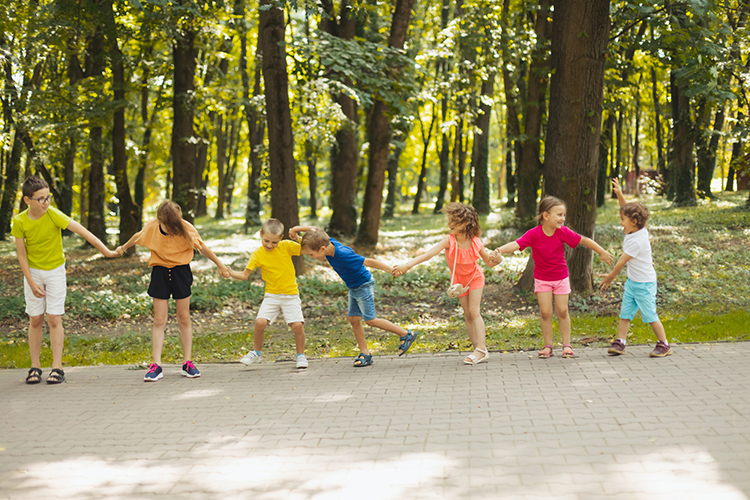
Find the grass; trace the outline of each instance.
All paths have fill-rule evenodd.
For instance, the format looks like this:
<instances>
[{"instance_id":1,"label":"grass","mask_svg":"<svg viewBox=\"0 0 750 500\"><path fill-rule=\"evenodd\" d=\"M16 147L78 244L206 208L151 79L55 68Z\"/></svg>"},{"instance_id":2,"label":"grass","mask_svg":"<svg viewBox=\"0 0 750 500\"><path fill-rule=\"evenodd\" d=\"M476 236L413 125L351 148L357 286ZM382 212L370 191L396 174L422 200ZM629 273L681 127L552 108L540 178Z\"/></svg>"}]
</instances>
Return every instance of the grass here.
<instances>
[{"instance_id":1,"label":"grass","mask_svg":"<svg viewBox=\"0 0 750 500\"><path fill-rule=\"evenodd\" d=\"M750 336L750 213L742 209L748 193L720 193L719 199L693 208L672 208L664 198L644 198L652 213L649 228L659 282L658 311L671 342L741 341ZM81 249L79 237L65 237L68 280L65 365L118 364L140 365L151 358L150 320L151 300L146 294L149 281L146 252L134 257L108 261L89 249ZM413 352L441 352L469 349L460 305L443 294L450 276L442 255L417 267L399 279L375 270L378 315L419 332ZM219 279L211 262L198 254L192 264L195 277L191 307L195 331L193 348L194 362L233 362L252 345L253 322L264 291L258 274L246 282ZM507 258L497 271L487 271L482 311L487 327L488 345L493 350L531 350L542 344L534 294L512 290L528 259L528 253L517 253ZM307 259L307 273L298 279L306 319L307 351L311 357L354 356L358 352L346 316L347 288L328 266ZM0 367L29 367L21 271L15 256L15 244L0 241ZM446 233L443 215L398 213L396 217L381 223L380 243L370 256L391 264L399 263L431 247ZM606 346L616 332L624 270L610 291L570 296L574 345ZM258 244L257 229L245 235L240 217L219 221L206 218L195 222L203 238L224 262L240 270ZM609 200L599 212L595 239L613 255L620 255L623 236L615 200ZM482 221L486 246L494 248L523 234L512 226L512 210L500 207ZM268 327L264 351L272 360L292 359L294 350L291 332L284 324ZM399 342L397 336L367 327L368 345L375 354L395 354ZM164 362L181 362L182 356L175 321L171 319L163 356ZM637 317L631 324L628 344L654 343L652 330ZM42 364L50 365L49 351L45 346ZM605 266L595 260L596 272L605 272ZM302 223L324 225L318 221L307 220ZM559 343L559 333L555 324L555 341Z\"/></svg>"}]
</instances>

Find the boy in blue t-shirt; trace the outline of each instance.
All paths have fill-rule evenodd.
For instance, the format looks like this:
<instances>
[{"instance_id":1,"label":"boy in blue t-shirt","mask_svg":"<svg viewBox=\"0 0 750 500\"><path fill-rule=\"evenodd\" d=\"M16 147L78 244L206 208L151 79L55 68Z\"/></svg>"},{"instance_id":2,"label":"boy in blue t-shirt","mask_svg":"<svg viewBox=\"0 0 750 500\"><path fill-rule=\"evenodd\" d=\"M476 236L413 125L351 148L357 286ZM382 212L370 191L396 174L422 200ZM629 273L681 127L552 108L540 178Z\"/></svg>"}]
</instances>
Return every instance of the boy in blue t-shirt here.
<instances>
[{"instance_id":1,"label":"boy in blue t-shirt","mask_svg":"<svg viewBox=\"0 0 750 500\"><path fill-rule=\"evenodd\" d=\"M310 226L297 226L289 230L290 239L298 240L298 232L305 233L301 239L301 254L309 256L320 261L327 261L343 280L349 289L349 306L348 319L352 327L360 352L353 362L355 367L369 366L373 364L372 357L367 347L364 330L360 319L364 318L366 324L398 335L402 343L399 347L399 357L407 352L416 338L416 333L398 326L389 321L376 316L374 297L374 288L375 282L370 271L367 267L371 267L391 273L392 267L379 261L358 255L349 247L332 238L322 229Z\"/></svg>"}]
</instances>

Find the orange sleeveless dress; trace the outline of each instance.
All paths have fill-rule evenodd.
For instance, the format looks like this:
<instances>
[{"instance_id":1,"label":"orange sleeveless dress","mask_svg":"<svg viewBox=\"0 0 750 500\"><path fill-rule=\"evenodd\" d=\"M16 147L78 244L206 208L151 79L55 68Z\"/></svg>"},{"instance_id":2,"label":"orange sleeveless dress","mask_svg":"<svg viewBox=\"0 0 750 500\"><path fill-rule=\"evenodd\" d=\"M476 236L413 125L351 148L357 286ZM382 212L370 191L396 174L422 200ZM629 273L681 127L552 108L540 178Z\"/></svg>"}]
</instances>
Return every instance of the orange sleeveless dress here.
<instances>
[{"instance_id":1,"label":"orange sleeveless dress","mask_svg":"<svg viewBox=\"0 0 750 500\"><path fill-rule=\"evenodd\" d=\"M471 247L467 249L457 248L455 235L449 235L449 239L450 245L445 254L447 263L453 273L454 254L457 250L459 254L455 257L456 267L453 283L458 283L465 287L469 284L469 290L460 296L467 296L470 290L483 288L485 284L484 272L477 262L483 245L482 241L477 236L472 239Z\"/></svg>"}]
</instances>

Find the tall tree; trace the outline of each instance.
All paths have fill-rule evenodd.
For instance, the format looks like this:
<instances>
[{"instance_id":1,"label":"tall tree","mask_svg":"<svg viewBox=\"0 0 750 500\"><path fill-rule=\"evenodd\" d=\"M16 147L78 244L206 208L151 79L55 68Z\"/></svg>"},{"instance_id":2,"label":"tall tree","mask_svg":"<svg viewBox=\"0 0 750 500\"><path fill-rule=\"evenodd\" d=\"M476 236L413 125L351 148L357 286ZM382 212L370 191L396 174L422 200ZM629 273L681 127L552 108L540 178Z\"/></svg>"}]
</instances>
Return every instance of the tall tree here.
<instances>
[{"instance_id":1,"label":"tall tree","mask_svg":"<svg viewBox=\"0 0 750 500\"><path fill-rule=\"evenodd\" d=\"M103 128L98 117L94 117L91 122L89 130L89 146L90 164L89 169L88 224L87 228L98 238L103 242L107 242L106 223L104 214L105 206L105 195L106 191L105 184L103 138ZM94 34L89 37L87 59L87 76L93 78L102 76L105 68L104 31L102 26L97 26Z\"/></svg>"},{"instance_id":2,"label":"tall tree","mask_svg":"<svg viewBox=\"0 0 750 500\"><path fill-rule=\"evenodd\" d=\"M368 137L370 144L370 148L368 160L368 174L364 197L361 222L355 243L364 246L376 246L378 239L385 173L387 166L391 136L389 106L382 98L378 98L374 103L368 128ZM414 0L396 0L388 42L389 48L402 49L405 43Z\"/></svg>"},{"instance_id":3,"label":"tall tree","mask_svg":"<svg viewBox=\"0 0 750 500\"><path fill-rule=\"evenodd\" d=\"M602 119L605 58L609 34L609 0L558 0L555 5L552 33L552 76L550 88L550 103L549 120L545 145L545 187L547 194L561 198L568 205L567 220L573 230L587 237L593 237L596 215L596 193L600 131ZM580 246L573 250L568 260L572 288L577 291L590 291L593 286L592 252L587 248Z\"/></svg>"}]
</instances>

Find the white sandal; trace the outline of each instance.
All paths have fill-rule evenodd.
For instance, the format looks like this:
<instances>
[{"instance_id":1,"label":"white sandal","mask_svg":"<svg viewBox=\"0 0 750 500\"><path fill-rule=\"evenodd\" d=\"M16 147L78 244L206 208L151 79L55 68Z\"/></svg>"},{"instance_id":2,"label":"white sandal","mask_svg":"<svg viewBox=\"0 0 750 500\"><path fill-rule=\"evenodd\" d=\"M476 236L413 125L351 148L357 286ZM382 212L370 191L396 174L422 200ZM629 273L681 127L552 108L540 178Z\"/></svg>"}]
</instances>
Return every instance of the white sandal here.
<instances>
[{"instance_id":1,"label":"white sandal","mask_svg":"<svg viewBox=\"0 0 750 500\"><path fill-rule=\"evenodd\" d=\"M484 358L478 359L474 353L469 354L463 361L466 364L473 365L488 361L489 354L488 350L484 349L476 348L474 350L479 352L484 353Z\"/></svg>"}]
</instances>

